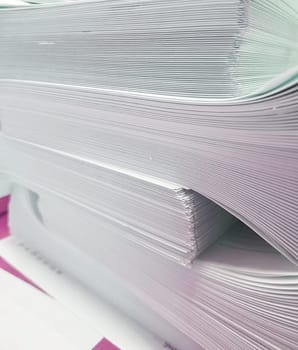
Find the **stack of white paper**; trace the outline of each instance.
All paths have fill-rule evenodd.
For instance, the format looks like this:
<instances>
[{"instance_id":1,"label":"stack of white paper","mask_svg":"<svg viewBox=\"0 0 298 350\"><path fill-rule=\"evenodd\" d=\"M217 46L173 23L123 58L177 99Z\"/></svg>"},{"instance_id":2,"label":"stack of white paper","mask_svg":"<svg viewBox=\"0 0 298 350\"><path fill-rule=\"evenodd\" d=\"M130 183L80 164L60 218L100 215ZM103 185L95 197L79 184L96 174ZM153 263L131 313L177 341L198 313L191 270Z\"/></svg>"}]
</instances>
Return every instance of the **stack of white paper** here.
<instances>
[{"instance_id":1,"label":"stack of white paper","mask_svg":"<svg viewBox=\"0 0 298 350\"><path fill-rule=\"evenodd\" d=\"M91 211L99 217L98 226L99 245L101 231L109 229L111 233L122 232L122 236L158 254L161 254L184 265L189 264L233 224L235 218L217 205L195 192L179 185L124 169L110 166L106 164L91 164L83 160L78 160L46 150L37 148L10 140L2 139L0 143L1 147L0 156L0 171L7 174L11 181L22 184L38 192L44 188L83 206Z\"/></svg>"},{"instance_id":2,"label":"stack of white paper","mask_svg":"<svg viewBox=\"0 0 298 350\"><path fill-rule=\"evenodd\" d=\"M97 165L102 163L165 180L196 191L219 204L247 224L290 260L297 264L298 253L297 230L297 177L298 171L297 152L298 138L296 117L298 108L297 89L295 85L273 96L250 102L203 104L197 100L184 100L143 96L132 96L127 93L56 86L44 84L14 83L5 84L0 91L2 110L2 134L10 139L16 139L23 142L23 150L30 144L36 149L53 150L65 159L70 157L76 168L83 175L89 177L95 175ZM45 152L45 158L52 157Z\"/></svg>"},{"instance_id":3,"label":"stack of white paper","mask_svg":"<svg viewBox=\"0 0 298 350\"><path fill-rule=\"evenodd\" d=\"M197 349L201 346L206 349L230 348L253 349L295 349L297 343L296 320L298 272L296 268L244 225L239 223L212 248L195 262L190 270L161 257L155 256L147 250L125 240L119 235L111 235L108 230L101 232L100 245L98 246L97 216L80 207L42 191L39 200L27 191L17 187L12 196L10 223L14 235L23 241L29 250L49 260L80 280L87 286L95 290L155 333L165 337L173 344L179 345L183 349ZM80 261L80 268L73 267L73 261ZM65 215L64 220L60 220L61 207Z\"/></svg>"},{"instance_id":4,"label":"stack of white paper","mask_svg":"<svg viewBox=\"0 0 298 350\"><path fill-rule=\"evenodd\" d=\"M166 1L162 0L128 1L117 0L36 6L1 11L0 18L3 30L0 35L1 54L0 61L0 94L2 135L84 161L88 164L81 170L84 176L95 163L103 163L158 178L198 192L217 203L242 220L290 260L297 264L297 166L297 57L298 10L296 1L254 1L244 2L240 0L218 1Z\"/></svg>"},{"instance_id":5,"label":"stack of white paper","mask_svg":"<svg viewBox=\"0 0 298 350\"><path fill-rule=\"evenodd\" d=\"M40 5L0 10L0 175L7 180L1 194L6 194L9 181L13 191L10 212L10 225L13 236L21 240L28 250L43 257L79 281L83 286L100 294L153 332L181 350L216 349L295 349L298 339L296 332L297 323L298 241L297 237L298 195L298 4L296 0L116 0L112 1L98 0L73 3Z\"/></svg>"},{"instance_id":6,"label":"stack of white paper","mask_svg":"<svg viewBox=\"0 0 298 350\"><path fill-rule=\"evenodd\" d=\"M271 89L270 81L279 74L293 69L297 62L297 0L282 1L266 0L245 1L239 0L186 0L130 0L100 1L70 3L3 11L0 15L1 26L0 43L2 49L0 58L1 78L22 80L41 81L62 84L86 86L162 95L216 98L236 97L255 93L259 90L266 91Z\"/></svg>"}]
</instances>

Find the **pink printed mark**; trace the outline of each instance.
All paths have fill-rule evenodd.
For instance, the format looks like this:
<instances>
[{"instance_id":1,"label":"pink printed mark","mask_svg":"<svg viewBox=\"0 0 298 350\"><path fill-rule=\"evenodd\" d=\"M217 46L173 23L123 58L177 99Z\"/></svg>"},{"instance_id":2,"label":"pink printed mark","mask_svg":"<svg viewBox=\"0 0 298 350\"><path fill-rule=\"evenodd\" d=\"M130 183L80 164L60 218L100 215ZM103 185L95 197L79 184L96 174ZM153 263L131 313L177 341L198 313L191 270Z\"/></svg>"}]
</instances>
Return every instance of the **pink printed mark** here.
<instances>
[{"instance_id":1,"label":"pink printed mark","mask_svg":"<svg viewBox=\"0 0 298 350\"><path fill-rule=\"evenodd\" d=\"M0 258L0 268L8 272L14 276L20 279L38 289L40 289L39 287L34 284L34 283L21 273L17 270L5 260L1 257Z\"/></svg>"},{"instance_id":2,"label":"pink printed mark","mask_svg":"<svg viewBox=\"0 0 298 350\"><path fill-rule=\"evenodd\" d=\"M8 219L7 215L8 207L10 196L8 196L0 198L0 239L6 238L9 234Z\"/></svg>"},{"instance_id":3,"label":"pink printed mark","mask_svg":"<svg viewBox=\"0 0 298 350\"><path fill-rule=\"evenodd\" d=\"M0 240L9 236L9 232L8 221L7 214L4 214L0 216Z\"/></svg>"},{"instance_id":4,"label":"pink printed mark","mask_svg":"<svg viewBox=\"0 0 298 350\"><path fill-rule=\"evenodd\" d=\"M0 215L7 213L8 209L9 200L10 198L9 196L5 196L5 197L0 198Z\"/></svg>"},{"instance_id":5,"label":"pink printed mark","mask_svg":"<svg viewBox=\"0 0 298 350\"><path fill-rule=\"evenodd\" d=\"M105 338L101 340L92 350L121 350Z\"/></svg>"}]
</instances>

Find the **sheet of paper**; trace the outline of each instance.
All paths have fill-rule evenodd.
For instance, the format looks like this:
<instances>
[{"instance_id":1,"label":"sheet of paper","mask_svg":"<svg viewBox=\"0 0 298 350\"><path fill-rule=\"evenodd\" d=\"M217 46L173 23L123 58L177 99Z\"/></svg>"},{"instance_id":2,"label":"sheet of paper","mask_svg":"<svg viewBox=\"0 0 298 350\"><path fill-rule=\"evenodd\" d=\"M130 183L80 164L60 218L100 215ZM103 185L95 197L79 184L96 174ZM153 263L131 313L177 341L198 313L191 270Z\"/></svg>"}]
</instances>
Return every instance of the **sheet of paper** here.
<instances>
[{"instance_id":1,"label":"sheet of paper","mask_svg":"<svg viewBox=\"0 0 298 350\"><path fill-rule=\"evenodd\" d=\"M94 328L81 320L51 297L0 268L0 283L1 287L0 308L0 340L1 348L13 350L22 349L38 350L42 349L89 350L93 348L103 336Z\"/></svg>"},{"instance_id":2,"label":"sheet of paper","mask_svg":"<svg viewBox=\"0 0 298 350\"><path fill-rule=\"evenodd\" d=\"M91 325L96 331L98 342L103 336L122 350L159 350L164 349L165 344L115 308L89 291L77 281L59 271L52 266L46 264L20 246L12 236L0 241L0 255L20 271L33 281L40 287L59 300L65 307L73 312L87 324ZM105 350L100 344L95 349Z\"/></svg>"}]
</instances>

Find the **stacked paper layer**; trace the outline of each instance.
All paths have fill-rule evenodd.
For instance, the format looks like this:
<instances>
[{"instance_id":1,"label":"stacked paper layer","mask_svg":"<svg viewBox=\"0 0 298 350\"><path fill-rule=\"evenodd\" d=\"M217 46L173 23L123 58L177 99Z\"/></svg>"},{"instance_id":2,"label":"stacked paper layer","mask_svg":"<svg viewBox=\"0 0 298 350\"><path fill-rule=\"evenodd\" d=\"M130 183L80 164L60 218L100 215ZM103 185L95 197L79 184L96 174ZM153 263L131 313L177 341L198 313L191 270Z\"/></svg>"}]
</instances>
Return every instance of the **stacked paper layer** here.
<instances>
[{"instance_id":1,"label":"stacked paper layer","mask_svg":"<svg viewBox=\"0 0 298 350\"><path fill-rule=\"evenodd\" d=\"M31 250L18 242L15 237L11 237L7 229L7 215L1 215L0 220L0 269L1 291L0 303L1 315L0 320L2 332L0 334L0 343L9 349L28 349L32 350L60 348L66 349L93 350L139 350L164 349L164 341L146 330L106 301L99 297L72 278L68 274L64 274L53 265L36 255L32 254ZM0 197L0 201L8 202Z\"/></svg>"},{"instance_id":2,"label":"stacked paper layer","mask_svg":"<svg viewBox=\"0 0 298 350\"><path fill-rule=\"evenodd\" d=\"M125 238L176 261L181 264L188 265L202 252L231 226L235 219L224 210L204 197L193 191L172 183L119 168L110 167L106 164L91 164L83 160L79 161L48 150L41 149L10 140L2 139L0 143L1 147L0 156L0 171L7 174L12 181L22 184L38 192L44 188L83 206L94 212L99 218L98 234L108 227L111 232L121 232Z\"/></svg>"},{"instance_id":3,"label":"stacked paper layer","mask_svg":"<svg viewBox=\"0 0 298 350\"><path fill-rule=\"evenodd\" d=\"M37 254L45 257L73 275L123 309L156 333L165 336L171 336L168 340L184 349L197 349L201 347L208 349L295 349L297 342L297 287L298 277L297 268L280 255L250 230L242 224L238 224L194 264L191 269L187 269L158 256L154 257L150 252L124 240L120 235L112 235L107 231L102 231L100 239L97 233L98 217L85 209L42 191L38 202L26 191L19 188L13 193L10 217L10 225L14 234L26 243L28 248ZM73 260L79 258L82 264L79 271L73 268ZM60 220L61 208L65 211L65 220ZM88 274L82 274L81 268L88 268ZM97 274L98 280L94 282L93 274Z\"/></svg>"},{"instance_id":4,"label":"stacked paper layer","mask_svg":"<svg viewBox=\"0 0 298 350\"><path fill-rule=\"evenodd\" d=\"M2 132L6 137L22 141L24 150L27 143L35 147L53 150L64 158L71 157L82 175L94 174L94 164L103 163L159 178L199 192L222 206L247 224L290 260L297 264L297 234L298 226L296 218L298 214L297 196L298 190L298 137L297 126L298 94L297 85L282 91L278 94L257 101L233 104L203 104L199 102L179 101L175 99L163 99L104 91L24 83L8 83L0 91L2 110ZM86 166L80 168L81 160L86 161Z\"/></svg>"},{"instance_id":5,"label":"stacked paper layer","mask_svg":"<svg viewBox=\"0 0 298 350\"><path fill-rule=\"evenodd\" d=\"M216 98L228 98L254 94L260 91L265 92L272 89L271 80L281 73L288 71L289 77L296 72L297 54L297 0L281 1L265 0L246 1L240 0L186 0L156 0L107 1L81 2L70 4L52 5L3 11L0 14L1 30L0 38L1 52L0 62L1 78L8 79L43 81L62 84L86 86L162 95Z\"/></svg>"}]
</instances>

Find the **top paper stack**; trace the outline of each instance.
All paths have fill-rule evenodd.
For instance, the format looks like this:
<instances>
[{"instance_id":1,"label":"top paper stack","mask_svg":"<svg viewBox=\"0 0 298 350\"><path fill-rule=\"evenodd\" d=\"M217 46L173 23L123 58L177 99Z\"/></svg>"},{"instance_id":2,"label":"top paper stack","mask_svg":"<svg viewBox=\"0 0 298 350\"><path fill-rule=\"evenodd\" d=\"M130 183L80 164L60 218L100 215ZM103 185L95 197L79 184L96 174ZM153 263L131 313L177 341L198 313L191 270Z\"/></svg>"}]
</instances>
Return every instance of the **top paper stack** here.
<instances>
[{"instance_id":1,"label":"top paper stack","mask_svg":"<svg viewBox=\"0 0 298 350\"><path fill-rule=\"evenodd\" d=\"M109 1L81 2L70 4L3 11L1 15L1 53L0 62L2 79L25 80L92 87L158 95L198 98L232 98L265 92L273 88L271 80L281 73L288 72L289 79L297 62L297 2L293 0L286 1L258 0L251 1L235 0L189 0L185 1L177 0L168 1L164 0L117 0Z\"/></svg>"}]
</instances>

